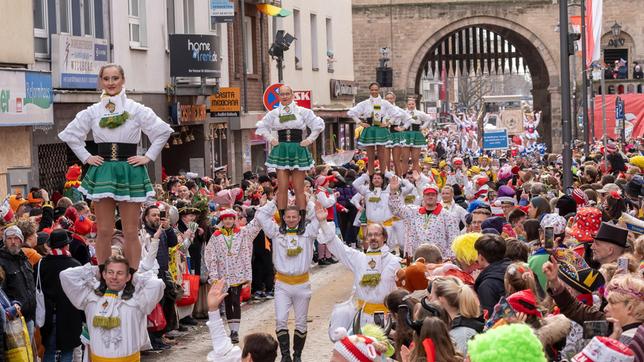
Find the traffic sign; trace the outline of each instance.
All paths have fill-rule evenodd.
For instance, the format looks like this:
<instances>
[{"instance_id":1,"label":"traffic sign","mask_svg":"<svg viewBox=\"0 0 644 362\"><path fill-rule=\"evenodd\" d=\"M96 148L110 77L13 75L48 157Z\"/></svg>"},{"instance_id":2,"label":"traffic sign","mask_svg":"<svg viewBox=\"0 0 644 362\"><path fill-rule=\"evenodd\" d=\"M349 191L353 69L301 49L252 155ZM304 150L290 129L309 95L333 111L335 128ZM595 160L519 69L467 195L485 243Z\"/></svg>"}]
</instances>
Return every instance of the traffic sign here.
<instances>
[{"instance_id":1,"label":"traffic sign","mask_svg":"<svg viewBox=\"0 0 644 362\"><path fill-rule=\"evenodd\" d=\"M486 130L483 134L483 146L484 150L503 150L508 149L508 133L507 129L498 129L496 130Z\"/></svg>"},{"instance_id":2,"label":"traffic sign","mask_svg":"<svg viewBox=\"0 0 644 362\"><path fill-rule=\"evenodd\" d=\"M624 102L619 96L617 97L616 98L616 120L621 121L625 119Z\"/></svg>"},{"instance_id":3,"label":"traffic sign","mask_svg":"<svg viewBox=\"0 0 644 362\"><path fill-rule=\"evenodd\" d=\"M279 93L279 88L284 84L278 83L270 85L264 92L263 97L263 104L267 111L269 111L278 107L280 102Z\"/></svg>"}]
</instances>

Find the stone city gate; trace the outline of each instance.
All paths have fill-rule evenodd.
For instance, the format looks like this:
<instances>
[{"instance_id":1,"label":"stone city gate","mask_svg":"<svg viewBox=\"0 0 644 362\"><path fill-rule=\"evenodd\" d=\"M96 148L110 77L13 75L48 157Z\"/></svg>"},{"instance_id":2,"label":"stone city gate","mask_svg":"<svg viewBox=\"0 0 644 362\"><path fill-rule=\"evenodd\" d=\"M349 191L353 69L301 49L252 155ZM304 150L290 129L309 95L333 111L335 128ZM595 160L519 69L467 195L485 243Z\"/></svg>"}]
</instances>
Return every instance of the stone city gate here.
<instances>
[{"instance_id":1,"label":"stone city gate","mask_svg":"<svg viewBox=\"0 0 644 362\"><path fill-rule=\"evenodd\" d=\"M489 72L495 74L511 71L519 66L518 58L522 58L522 63L529 69L533 86L532 92L534 109L544 111L539 130L543 141L550 145L555 152L561 151L561 104L559 74L559 34L553 30L558 23L557 6L550 1L535 0L511 1L470 0L466 2L458 0L412 1L395 0L385 1L353 0L354 66L355 75L361 90L365 90L368 83L374 80L379 47L390 47L392 55L390 65L394 71L394 90L398 96L419 95L421 78L430 67L433 72L440 71L443 64L452 72Z\"/></svg>"}]
</instances>

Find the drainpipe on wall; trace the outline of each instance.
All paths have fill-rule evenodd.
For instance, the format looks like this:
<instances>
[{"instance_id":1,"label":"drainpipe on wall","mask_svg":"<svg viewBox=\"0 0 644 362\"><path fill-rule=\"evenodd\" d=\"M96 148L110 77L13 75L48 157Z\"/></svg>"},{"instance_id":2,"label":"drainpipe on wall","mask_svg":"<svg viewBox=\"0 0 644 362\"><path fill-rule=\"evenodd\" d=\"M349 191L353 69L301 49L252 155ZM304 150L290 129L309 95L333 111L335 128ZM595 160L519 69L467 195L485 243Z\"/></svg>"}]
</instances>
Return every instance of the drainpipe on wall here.
<instances>
[{"instance_id":1,"label":"drainpipe on wall","mask_svg":"<svg viewBox=\"0 0 644 362\"><path fill-rule=\"evenodd\" d=\"M247 73L246 52L245 48L246 40L245 17L245 0L240 0L240 12L241 40L241 44L242 68L243 75L242 73L243 87L242 92L244 113L248 113L247 94Z\"/></svg>"}]
</instances>

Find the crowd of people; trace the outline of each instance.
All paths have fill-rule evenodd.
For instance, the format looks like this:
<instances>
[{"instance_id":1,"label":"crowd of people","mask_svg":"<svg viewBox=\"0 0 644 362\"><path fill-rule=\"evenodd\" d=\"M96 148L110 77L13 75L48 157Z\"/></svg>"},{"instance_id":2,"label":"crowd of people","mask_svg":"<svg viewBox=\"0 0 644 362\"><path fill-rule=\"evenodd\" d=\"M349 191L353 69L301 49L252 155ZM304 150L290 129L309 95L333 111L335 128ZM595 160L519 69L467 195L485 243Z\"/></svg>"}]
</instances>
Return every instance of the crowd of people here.
<instances>
[{"instance_id":1,"label":"crowd of people","mask_svg":"<svg viewBox=\"0 0 644 362\"><path fill-rule=\"evenodd\" d=\"M371 97L348 112L363 127L353 159L343 165L315 165L307 148L325 126L313 112L296 107L289 86L280 88L281 105L258 123L258 130L272 146L265 175L245 172L237 184L228 178L225 167L210 177L189 173L165 177L160 184L147 186L147 175L134 173L159 154L154 146L142 157L126 146L132 132L113 133L126 122L161 147L167 139L165 129L156 127L157 118L126 97L122 88L124 73L112 64L99 73L106 94L99 104L80 115L60 136L89 167L71 166L62 190L33 189L8 196L0 206L0 293L5 341L0 357L15 360L15 322L24 324L24 351L45 361L139 361L141 351L168 349L202 320L206 320L212 341L209 361L313 361L319 358L305 353L311 286L311 267L341 263L354 275L350 301L338 304L329 317L332 361L644 361L644 204L644 142L640 139L621 147L612 142L592 145L590 156L574 150L573 187L564 190L561 155L533 150L526 156L507 151L472 153L448 141L463 136L430 128L429 118L410 100L404 110L395 106L395 97L380 98L378 84L370 85ZM275 304L275 334L240 335L242 301L252 299ZM88 154L82 141L90 129L110 143L97 155ZM295 330L289 331L288 314L294 309Z\"/></svg>"}]
</instances>

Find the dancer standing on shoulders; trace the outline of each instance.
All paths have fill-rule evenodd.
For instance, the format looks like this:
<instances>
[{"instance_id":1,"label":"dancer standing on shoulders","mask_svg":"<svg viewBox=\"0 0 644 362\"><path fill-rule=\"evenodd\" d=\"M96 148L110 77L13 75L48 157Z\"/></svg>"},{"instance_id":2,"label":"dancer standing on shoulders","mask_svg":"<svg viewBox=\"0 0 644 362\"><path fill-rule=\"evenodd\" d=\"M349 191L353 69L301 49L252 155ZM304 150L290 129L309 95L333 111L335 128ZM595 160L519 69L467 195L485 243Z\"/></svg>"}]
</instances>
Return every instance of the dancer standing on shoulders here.
<instances>
[{"instance_id":1,"label":"dancer standing on shoulders","mask_svg":"<svg viewBox=\"0 0 644 362\"><path fill-rule=\"evenodd\" d=\"M393 160L395 173L399 176L402 176L407 169L406 164L401 157L403 148L404 149L406 140L404 136L403 123L409 120L399 117L386 117L385 122L389 125L390 137L391 142L386 146L391 153L391 155L386 155ZM395 105L396 97L394 92L389 92L385 95L385 99L398 110L397 115L404 111Z\"/></svg>"},{"instance_id":2,"label":"dancer standing on shoulders","mask_svg":"<svg viewBox=\"0 0 644 362\"><path fill-rule=\"evenodd\" d=\"M379 93L380 87L378 83L374 82L369 85L370 97L366 100L359 103L348 111L347 114L354 119L356 123L364 128L358 140L358 146L366 148L368 160L368 172L371 176L374 172L375 155L377 153L380 164L380 169L385 172L389 167L389 158L386 146L391 143L390 134L386 120L399 119L407 118L403 111L382 99Z\"/></svg>"},{"instance_id":3,"label":"dancer standing on shoulders","mask_svg":"<svg viewBox=\"0 0 644 362\"><path fill-rule=\"evenodd\" d=\"M409 159L411 154L412 167L414 171L420 172L420 154L422 150L427 148L427 140L421 129L428 129L431 120L429 115L421 111L416 109L416 103L415 99L411 98L407 100L407 109L406 111L409 116L409 120L402 127L407 131L403 132L404 142L404 146L402 149L402 167L406 173L407 172Z\"/></svg>"},{"instance_id":4,"label":"dancer standing on shoulders","mask_svg":"<svg viewBox=\"0 0 644 362\"><path fill-rule=\"evenodd\" d=\"M132 268L138 267L141 253L141 245L138 238L138 233L142 202L149 200L155 196L145 165L157 157L173 131L171 127L157 116L150 108L127 98L124 87L125 77L121 65L109 64L101 67L98 76L103 92L99 102L78 113L75 119L57 136L69 146L79 159L89 167L79 189L87 198L93 201L97 226L96 255L101 272L105 270L104 262L111 254L111 243L115 222L115 209L118 203L125 239L125 257ZM136 154L142 131L150 140L150 146L144 156ZM98 147L97 155L93 155L86 149L85 140L90 130ZM130 298L134 292L132 285L129 281L121 298L126 299ZM95 291L98 296L103 295L107 287L105 281L101 278L100 285ZM137 270L133 269L128 272L132 274Z\"/></svg>"},{"instance_id":5,"label":"dancer standing on shoulders","mask_svg":"<svg viewBox=\"0 0 644 362\"><path fill-rule=\"evenodd\" d=\"M284 216L288 201L289 182L292 184L296 197L295 202L299 212L300 220L298 227L298 233L303 234L305 229L306 206L307 202L304 192L304 180L307 172L315 163L307 147L313 143L324 129L324 121L315 115L311 110L297 106L293 99L293 92L290 86L284 85L279 89L280 105L266 114L257 124L256 134L265 138L273 147L266 162L267 167L276 169L278 185L277 196L277 206L281 220L280 230L285 233L286 227ZM305 139L304 132L308 126L311 132ZM277 139L272 135L273 131L277 131Z\"/></svg>"}]
</instances>

